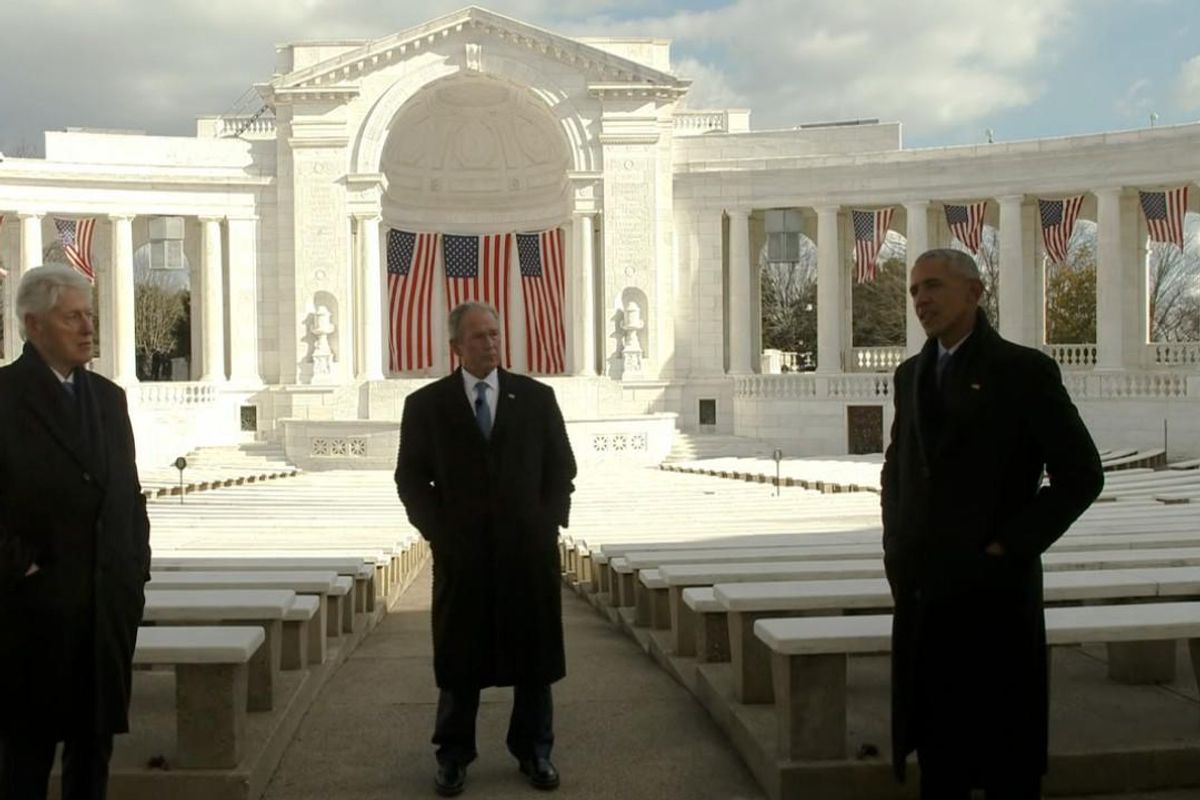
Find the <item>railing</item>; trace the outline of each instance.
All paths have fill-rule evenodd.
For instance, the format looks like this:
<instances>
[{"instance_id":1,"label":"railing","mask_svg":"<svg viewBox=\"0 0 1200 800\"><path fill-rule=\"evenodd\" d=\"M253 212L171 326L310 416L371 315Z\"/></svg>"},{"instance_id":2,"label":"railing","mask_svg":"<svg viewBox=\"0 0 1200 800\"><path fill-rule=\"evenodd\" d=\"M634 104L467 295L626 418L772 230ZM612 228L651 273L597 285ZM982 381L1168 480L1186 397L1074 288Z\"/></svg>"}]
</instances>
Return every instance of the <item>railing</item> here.
<instances>
[{"instance_id":1,"label":"railing","mask_svg":"<svg viewBox=\"0 0 1200 800\"><path fill-rule=\"evenodd\" d=\"M273 116L233 115L221 117L218 129L218 137L241 136L257 136L274 135L276 131L276 120Z\"/></svg>"},{"instance_id":2,"label":"railing","mask_svg":"<svg viewBox=\"0 0 1200 800\"><path fill-rule=\"evenodd\" d=\"M1097 359L1097 345L1092 343L1084 343L1080 344L1043 344L1043 351L1050 355L1063 369L1090 369L1095 366Z\"/></svg>"},{"instance_id":3,"label":"railing","mask_svg":"<svg viewBox=\"0 0 1200 800\"><path fill-rule=\"evenodd\" d=\"M1200 367L1200 342L1163 342L1147 344L1148 367Z\"/></svg>"},{"instance_id":4,"label":"railing","mask_svg":"<svg viewBox=\"0 0 1200 800\"><path fill-rule=\"evenodd\" d=\"M852 370L856 372L892 372L906 359L906 352L904 346L890 346L888 347L855 347L852 351Z\"/></svg>"},{"instance_id":5,"label":"railing","mask_svg":"<svg viewBox=\"0 0 1200 800\"><path fill-rule=\"evenodd\" d=\"M1092 373L1077 372L1064 375L1064 384L1074 399L1184 398L1188 395L1188 378L1186 374L1164 372L1156 373L1106 373L1102 372Z\"/></svg>"},{"instance_id":6,"label":"railing","mask_svg":"<svg viewBox=\"0 0 1200 800\"><path fill-rule=\"evenodd\" d=\"M745 376L735 379L734 392L737 397L756 399L868 399L883 400L892 396L891 375L886 373L865 374L820 375L812 373L795 373L797 374Z\"/></svg>"},{"instance_id":7,"label":"railing","mask_svg":"<svg viewBox=\"0 0 1200 800\"><path fill-rule=\"evenodd\" d=\"M727 132L729 128L728 114L724 111L677 111L674 116L674 127L676 132L682 135L715 132Z\"/></svg>"},{"instance_id":8,"label":"railing","mask_svg":"<svg viewBox=\"0 0 1200 800\"><path fill-rule=\"evenodd\" d=\"M170 406L211 404L216 401L217 393L213 384L196 382L146 382L138 385L142 406Z\"/></svg>"},{"instance_id":9,"label":"railing","mask_svg":"<svg viewBox=\"0 0 1200 800\"><path fill-rule=\"evenodd\" d=\"M800 353L793 351L783 351L772 349L767 349L761 352L760 361L760 373L765 374L776 374L798 372L811 370L814 366L809 363L811 357L810 353Z\"/></svg>"}]
</instances>

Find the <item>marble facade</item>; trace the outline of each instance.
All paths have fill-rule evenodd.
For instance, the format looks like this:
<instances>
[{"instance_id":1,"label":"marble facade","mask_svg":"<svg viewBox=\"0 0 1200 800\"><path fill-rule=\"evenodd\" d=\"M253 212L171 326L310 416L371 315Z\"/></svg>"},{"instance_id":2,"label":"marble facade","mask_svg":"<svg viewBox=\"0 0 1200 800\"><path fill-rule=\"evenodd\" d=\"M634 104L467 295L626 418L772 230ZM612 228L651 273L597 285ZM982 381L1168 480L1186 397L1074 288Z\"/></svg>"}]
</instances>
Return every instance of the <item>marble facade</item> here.
<instances>
[{"instance_id":1,"label":"marble facade","mask_svg":"<svg viewBox=\"0 0 1200 800\"><path fill-rule=\"evenodd\" d=\"M384 263L388 228L466 234L564 228L567 244L567 370L551 378L567 413L601 443L647 441L621 418L769 439L791 454L846 452L848 406L883 405L884 431L890 422L890 367L903 353L863 353L850 346L851 209L895 205L892 228L908 237L908 256L951 242L940 203L988 200L988 220L1000 236L999 326L1004 336L1032 345L1042 344L1042 256L1035 199L1087 193L1082 217L1099 223L1097 343L1051 351L1066 366L1067 383L1103 445L1156 446L1168 421L1172 454L1200 456L1200 344L1156 346L1146 340L1146 231L1135 192L1200 179L1200 124L1033 141L913 150L902 147L900 123L810 126L755 132L745 110L695 110L685 106L690 82L672 73L668 41L650 38L568 38L477 8L468 9L371 41L307 42L279 48L275 75L257 86L267 114L200 118L194 138L75 131L46 133L45 158L0 160L0 254L12 280L41 260L57 216L98 218L94 248L101 309L101 354L95 367L129 388L142 458L161 462L194 445L253 437L303 441L288 424L361 426L369 437L399 416L405 395L449 367L444 345L427 373L389 374ZM813 374L763 375L758 283L765 210L798 209L803 232L818 245L819 349ZM134 369L133 252L148 241L151 219L181 217L193 301L191 381L139 384ZM434 287L433 328L439 342L446 310L439 265ZM715 424L700 425L700 401L715 402ZM921 333L910 312L907 351L919 347ZM515 308L514 351L522 354L523 321ZM16 338L9 291L5 341ZM627 325L628 309L637 308L636 330Z\"/></svg>"}]
</instances>

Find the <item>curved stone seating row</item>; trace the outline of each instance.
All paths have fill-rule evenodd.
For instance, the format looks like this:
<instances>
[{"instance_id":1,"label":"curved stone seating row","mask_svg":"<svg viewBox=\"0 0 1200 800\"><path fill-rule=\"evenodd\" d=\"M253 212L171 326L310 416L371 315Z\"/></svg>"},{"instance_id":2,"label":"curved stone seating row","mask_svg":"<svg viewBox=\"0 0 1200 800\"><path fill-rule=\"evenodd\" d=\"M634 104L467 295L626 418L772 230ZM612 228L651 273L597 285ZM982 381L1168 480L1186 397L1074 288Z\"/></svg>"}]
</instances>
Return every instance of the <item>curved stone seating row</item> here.
<instances>
[{"instance_id":1,"label":"curved stone seating row","mask_svg":"<svg viewBox=\"0 0 1200 800\"><path fill-rule=\"evenodd\" d=\"M747 535L706 537L704 519L695 518L681 531L564 543L576 564L590 564L590 580L568 569L564 577L692 691L729 735L770 796L899 797L884 761L858 758L848 737L846 701L862 692L844 682L864 668L878 678L882 669L873 662L846 670L847 654L833 651L825 662L791 665L773 674L771 649L754 632L759 621L806 622L815 614L829 619L829 642L855 633L841 628L868 613L885 619L892 602L883 573L879 524L872 528L838 531L836 513L824 531L756 533L752 520L746 526ZM1044 558L1047 602L1081 607L1051 608L1057 644L1103 644L1109 677L1120 683L1153 683L1175 679L1176 639L1200 639L1177 625L1169 602L1200 600L1200 514L1186 506L1168 507L1140 494L1124 502L1092 507ZM1069 759L1056 761L1048 784L1097 792L1127 788L1093 778L1114 754L1096 751L1065 767ZM1190 785L1190 772L1151 747L1126 753L1151 780L1170 785ZM1194 707L1173 689L1163 694L1169 715L1194 714ZM1148 470L1121 475L1113 483L1128 489L1160 474ZM1179 744L1194 762L1200 754L1200 734ZM887 714L871 681L876 713ZM827 495L814 498L818 508L838 496ZM1089 683L1080 692L1112 691ZM1200 625L1200 602L1191 611ZM762 731L771 731L771 742L762 743ZM1072 621L1062 614L1079 611Z\"/></svg>"},{"instance_id":2,"label":"curved stone seating row","mask_svg":"<svg viewBox=\"0 0 1200 800\"><path fill-rule=\"evenodd\" d=\"M142 479L143 493L148 499L171 497L214 489L250 484L282 478L294 477L302 472L297 468L280 469L276 467L259 471L250 471L226 469L198 470L184 470L185 481L180 485L177 474L172 481L165 471L155 470Z\"/></svg>"}]
</instances>

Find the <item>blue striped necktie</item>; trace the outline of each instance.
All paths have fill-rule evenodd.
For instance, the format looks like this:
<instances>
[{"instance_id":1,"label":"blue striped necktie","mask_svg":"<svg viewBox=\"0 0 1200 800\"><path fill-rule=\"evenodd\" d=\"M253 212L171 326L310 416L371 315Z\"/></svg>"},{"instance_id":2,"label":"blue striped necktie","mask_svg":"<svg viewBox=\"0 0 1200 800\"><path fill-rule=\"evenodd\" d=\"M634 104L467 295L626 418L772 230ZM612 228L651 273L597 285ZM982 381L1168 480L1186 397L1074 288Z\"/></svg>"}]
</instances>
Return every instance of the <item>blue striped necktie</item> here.
<instances>
[{"instance_id":1,"label":"blue striped necktie","mask_svg":"<svg viewBox=\"0 0 1200 800\"><path fill-rule=\"evenodd\" d=\"M490 434L492 427L492 420L486 397L488 386L484 381L479 381L476 385L475 415L477 424L485 440L490 439Z\"/></svg>"}]
</instances>

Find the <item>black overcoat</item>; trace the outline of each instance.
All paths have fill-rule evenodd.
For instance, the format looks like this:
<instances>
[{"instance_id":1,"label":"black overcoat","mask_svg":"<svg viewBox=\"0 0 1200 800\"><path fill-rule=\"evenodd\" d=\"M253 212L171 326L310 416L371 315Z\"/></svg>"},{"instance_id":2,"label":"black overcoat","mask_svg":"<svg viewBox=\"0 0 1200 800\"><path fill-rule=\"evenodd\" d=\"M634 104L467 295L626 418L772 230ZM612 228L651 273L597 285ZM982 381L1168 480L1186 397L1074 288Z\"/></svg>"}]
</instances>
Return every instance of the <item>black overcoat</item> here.
<instances>
[{"instance_id":1,"label":"black overcoat","mask_svg":"<svg viewBox=\"0 0 1200 800\"><path fill-rule=\"evenodd\" d=\"M561 618L561 572L557 539L559 526L567 527L576 466L561 413L551 388L533 379L499 370L499 393L491 437L485 441L466 395L461 369L413 393L405 400L395 481L409 520L430 543L433 556L433 627L435 676L439 688L549 684L565 676L565 662Z\"/></svg>"},{"instance_id":2,"label":"black overcoat","mask_svg":"<svg viewBox=\"0 0 1200 800\"><path fill-rule=\"evenodd\" d=\"M1021 772L1044 773L1047 759L1048 683L1040 556L1094 500L1103 486L1103 473L1094 443L1065 389L1056 363L1039 351L1002 340L979 311L975 329L949 362L940 389L934 380L938 346L935 338L897 369L894 382L895 419L882 473L882 498L885 562L895 601L892 665L893 760L899 778L904 779L904 758L917 747L932 761L945 759L946 769L965 769L974 781ZM1006 554L994 557L984 552L990 542L1000 542Z\"/></svg>"},{"instance_id":3,"label":"black overcoat","mask_svg":"<svg viewBox=\"0 0 1200 800\"><path fill-rule=\"evenodd\" d=\"M30 344L21 356L0 374L0 730L57 738L90 731L100 734L127 732L132 656L144 604L144 585L149 573L149 525L136 469L133 437L123 390L101 376L76 370L77 399L70 396ZM25 578L30 563L37 563L41 570Z\"/></svg>"}]
</instances>

